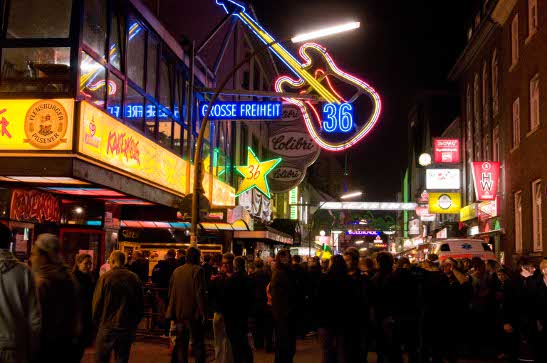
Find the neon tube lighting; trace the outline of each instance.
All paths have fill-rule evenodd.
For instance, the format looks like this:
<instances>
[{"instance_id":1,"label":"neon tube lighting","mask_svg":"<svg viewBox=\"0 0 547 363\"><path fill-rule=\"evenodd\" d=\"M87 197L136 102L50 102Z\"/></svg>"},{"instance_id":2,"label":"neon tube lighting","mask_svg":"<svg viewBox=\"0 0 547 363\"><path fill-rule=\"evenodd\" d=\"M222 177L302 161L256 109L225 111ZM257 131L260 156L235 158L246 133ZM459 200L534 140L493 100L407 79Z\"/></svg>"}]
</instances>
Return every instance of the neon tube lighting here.
<instances>
[{"instance_id":1,"label":"neon tube lighting","mask_svg":"<svg viewBox=\"0 0 547 363\"><path fill-rule=\"evenodd\" d=\"M355 192L341 196L340 199L345 199L353 197L362 195L362 192L358 191L360 192Z\"/></svg>"},{"instance_id":2,"label":"neon tube lighting","mask_svg":"<svg viewBox=\"0 0 547 363\"><path fill-rule=\"evenodd\" d=\"M347 31L359 28L360 26L360 22L350 22L347 23L314 31L297 35L290 40L294 43L296 43L327 36Z\"/></svg>"}]
</instances>

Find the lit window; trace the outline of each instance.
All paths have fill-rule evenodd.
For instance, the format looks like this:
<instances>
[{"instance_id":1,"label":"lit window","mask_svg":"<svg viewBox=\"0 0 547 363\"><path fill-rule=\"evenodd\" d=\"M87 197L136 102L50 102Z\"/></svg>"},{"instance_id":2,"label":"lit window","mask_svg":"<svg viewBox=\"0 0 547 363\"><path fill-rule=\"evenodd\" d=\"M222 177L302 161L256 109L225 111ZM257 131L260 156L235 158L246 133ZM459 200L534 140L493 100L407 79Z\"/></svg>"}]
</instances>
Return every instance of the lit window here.
<instances>
[{"instance_id":1,"label":"lit window","mask_svg":"<svg viewBox=\"0 0 547 363\"><path fill-rule=\"evenodd\" d=\"M538 26L538 17L537 4L537 0L528 0L528 24L529 36L533 35L536 31Z\"/></svg>"},{"instance_id":2,"label":"lit window","mask_svg":"<svg viewBox=\"0 0 547 363\"><path fill-rule=\"evenodd\" d=\"M522 241L522 193L523 192L519 191L514 194L514 204L515 226L515 245L517 253L522 253L523 248Z\"/></svg>"},{"instance_id":3,"label":"lit window","mask_svg":"<svg viewBox=\"0 0 547 363\"><path fill-rule=\"evenodd\" d=\"M499 69L497 56L497 52L495 49L492 59L492 103L493 115L495 116L497 115L499 111L498 88L498 77Z\"/></svg>"},{"instance_id":4,"label":"lit window","mask_svg":"<svg viewBox=\"0 0 547 363\"><path fill-rule=\"evenodd\" d=\"M513 118L512 116L513 122L513 148L515 148L519 145L521 136L520 135L520 102L518 97L513 103Z\"/></svg>"},{"instance_id":5,"label":"lit window","mask_svg":"<svg viewBox=\"0 0 547 363\"><path fill-rule=\"evenodd\" d=\"M514 65L518 62L519 56L519 49L518 18L518 13L513 19L511 26L511 47L512 61L512 65Z\"/></svg>"},{"instance_id":6,"label":"lit window","mask_svg":"<svg viewBox=\"0 0 547 363\"><path fill-rule=\"evenodd\" d=\"M532 183L532 194L533 228L533 248L534 252L540 252L543 250L542 239L542 211L541 207L542 201L542 180L537 180Z\"/></svg>"},{"instance_id":7,"label":"lit window","mask_svg":"<svg viewBox=\"0 0 547 363\"><path fill-rule=\"evenodd\" d=\"M540 123L539 114L539 75L535 75L530 82L530 130L534 130L538 127Z\"/></svg>"}]
</instances>

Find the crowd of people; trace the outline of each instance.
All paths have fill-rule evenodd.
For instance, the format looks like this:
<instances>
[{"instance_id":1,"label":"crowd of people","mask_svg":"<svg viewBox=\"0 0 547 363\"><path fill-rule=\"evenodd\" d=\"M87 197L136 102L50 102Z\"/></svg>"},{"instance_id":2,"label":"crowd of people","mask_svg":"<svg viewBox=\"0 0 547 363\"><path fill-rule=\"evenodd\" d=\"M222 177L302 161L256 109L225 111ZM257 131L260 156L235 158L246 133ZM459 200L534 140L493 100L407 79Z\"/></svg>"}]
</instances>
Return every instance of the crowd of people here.
<instances>
[{"instance_id":1,"label":"crowd of people","mask_svg":"<svg viewBox=\"0 0 547 363\"><path fill-rule=\"evenodd\" d=\"M299 255L291 256L289 250L280 250L275 257L264 260L218 253L201 255L200 249L191 247L186 250L171 251L152 269L151 282L160 289L165 333L176 335L171 362L188 362L190 353L198 363L206 362L205 342L208 326L212 330L216 363L253 362L253 350L260 349L275 353L275 363L293 362L298 337L319 336L323 362L367 362L369 352L376 352L379 362L402 362L405 354L411 362L432 362L455 361L463 356L546 362L547 286L547 259L536 265L523 257L513 271L501 266L495 261L483 261L479 258L456 260L449 258L441 262L434 254L419 264L413 264L406 258L394 259L392 254L383 251L366 258L352 247L328 260L312 257L304 261ZM136 251L132 263L127 265L124 252L114 250L96 283L91 276L92 258L89 254L78 254L71 270L61 260L58 237L50 234L39 235L32 248L30 267L20 262L9 252L10 230L0 224L0 362L24 362L45 361L80 362L86 348L94 343L96 362L109 362L112 354L117 362L128 362L133 341L144 313L143 286L149 283L148 261L140 251Z\"/></svg>"}]
</instances>

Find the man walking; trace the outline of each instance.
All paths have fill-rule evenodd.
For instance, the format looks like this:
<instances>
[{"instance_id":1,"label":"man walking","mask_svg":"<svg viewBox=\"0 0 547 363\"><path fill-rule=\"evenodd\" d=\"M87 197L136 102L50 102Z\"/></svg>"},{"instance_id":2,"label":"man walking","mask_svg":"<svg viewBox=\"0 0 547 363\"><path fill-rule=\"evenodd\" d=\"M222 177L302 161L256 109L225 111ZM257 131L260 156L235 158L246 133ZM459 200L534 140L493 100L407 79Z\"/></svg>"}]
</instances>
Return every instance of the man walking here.
<instances>
[{"instance_id":1,"label":"man walking","mask_svg":"<svg viewBox=\"0 0 547 363\"><path fill-rule=\"evenodd\" d=\"M142 284L138 276L134 273L124 268L125 256L123 252L116 250L110 254L110 260L111 269L100 277L95 290L93 300L93 321L98 325L99 329L96 340L96 362L110 363L110 356L113 350L116 363L125 363L129 361L131 347L137 327L144 313Z\"/></svg>"},{"instance_id":2,"label":"man walking","mask_svg":"<svg viewBox=\"0 0 547 363\"><path fill-rule=\"evenodd\" d=\"M167 319L173 319L176 323L176 342L172 357L172 362L188 363L188 348L191 334L194 355L196 363L205 363L204 330L203 325L206 318L205 301L206 289L205 272L200 266L200 250L191 246L187 251L187 259L185 264L177 268L173 274L169 287L169 294L170 298L166 316Z\"/></svg>"},{"instance_id":3,"label":"man walking","mask_svg":"<svg viewBox=\"0 0 547 363\"><path fill-rule=\"evenodd\" d=\"M7 226L0 224L0 362L26 362L32 359L32 353L36 352L38 345L40 330L40 308L33 275L28 267L17 260L9 251L11 232Z\"/></svg>"}]
</instances>

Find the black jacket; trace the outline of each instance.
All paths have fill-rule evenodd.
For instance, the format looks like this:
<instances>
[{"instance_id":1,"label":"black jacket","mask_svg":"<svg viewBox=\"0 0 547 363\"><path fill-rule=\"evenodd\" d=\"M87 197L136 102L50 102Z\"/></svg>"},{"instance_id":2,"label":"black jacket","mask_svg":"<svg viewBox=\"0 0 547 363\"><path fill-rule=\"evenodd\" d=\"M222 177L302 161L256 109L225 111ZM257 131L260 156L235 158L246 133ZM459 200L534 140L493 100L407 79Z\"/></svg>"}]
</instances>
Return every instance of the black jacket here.
<instances>
[{"instance_id":1,"label":"black jacket","mask_svg":"<svg viewBox=\"0 0 547 363\"><path fill-rule=\"evenodd\" d=\"M144 258L140 259L134 260L131 266L131 271L135 273L139 278L143 284L144 284L148 283L149 275L149 261Z\"/></svg>"},{"instance_id":2,"label":"black jacket","mask_svg":"<svg viewBox=\"0 0 547 363\"><path fill-rule=\"evenodd\" d=\"M152 272L152 282L156 284L161 288L169 288L169 283L172 275L175 269L179 266L175 258L171 258L166 260L162 260L157 263Z\"/></svg>"},{"instance_id":3,"label":"black jacket","mask_svg":"<svg viewBox=\"0 0 547 363\"><path fill-rule=\"evenodd\" d=\"M234 272L234 274L226 279L222 297L223 301L223 309L224 315L227 320L246 321L252 308L254 301L254 288L253 281L247 275L245 271Z\"/></svg>"},{"instance_id":4,"label":"black jacket","mask_svg":"<svg viewBox=\"0 0 547 363\"><path fill-rule=\"evenodd\" d=\"M355 320L345 318L331 312L338 310L342 306L344 311L351 312L358 312L357 307L357 303L360 293L359 286L354 279L345 274L340 277L329 272L321 276L319 289L318 304L319 311L322 312L319 317L319 325L321 328L334 329L340 329L347 330L348 327L356 324Z\"/></svg>"},{"instance_id":5,"label":"black jacket","mask_svg":"<svg viewBox=\"0 0 547 363\"><path fill-rule=\"evenodd\" d=\"M79 302L82 325L82 336L86 344L91 343L93 336L92 307L93 294L95 286L91 276L80 271L78 269L72 274L77 286L77 294Z\"/></svg>"},{"instance_id":6,"label":"black jacket","mask_svg":"<svg viewBox=\"0 0 547 363\"><path fill-rule=\"evenodd\" d=\"M294 313L296 310L296 289L294 281L291 277L291 272L288 265L276 264L270 285L270 292L272 300L272 313L275 320L279 321L288 319L290 314Z\"/></svg>"}]
</instances>

